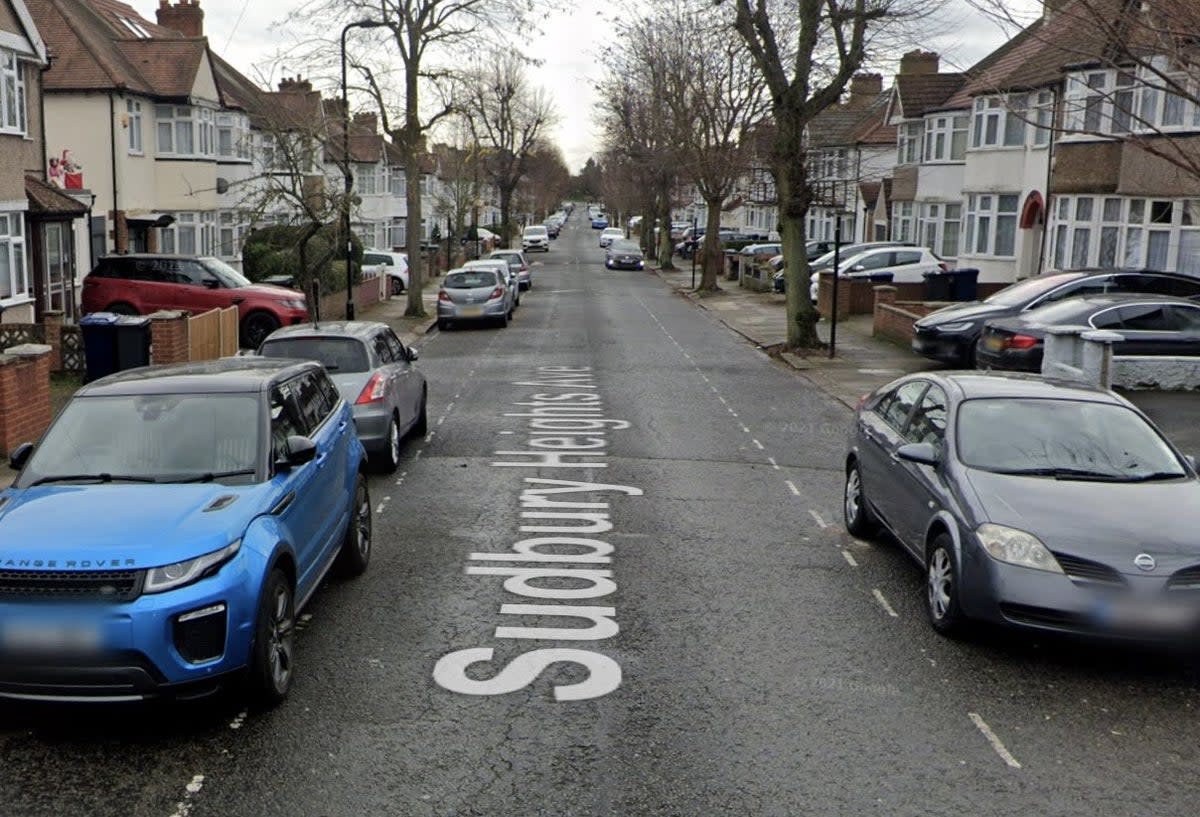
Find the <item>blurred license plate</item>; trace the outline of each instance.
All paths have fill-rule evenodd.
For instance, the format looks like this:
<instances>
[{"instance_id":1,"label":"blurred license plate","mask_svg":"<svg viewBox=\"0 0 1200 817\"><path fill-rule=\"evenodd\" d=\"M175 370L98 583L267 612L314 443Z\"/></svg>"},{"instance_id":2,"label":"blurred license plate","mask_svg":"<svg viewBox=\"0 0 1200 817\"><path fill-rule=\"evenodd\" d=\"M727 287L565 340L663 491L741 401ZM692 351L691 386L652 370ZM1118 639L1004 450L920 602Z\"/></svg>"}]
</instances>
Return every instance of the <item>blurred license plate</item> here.
<instances>
[{"instance_id":1,"label":"blurred license plate","mask_svg":"<svg viewBox=\"0 0 1200 817\"><path fill-rule=\"evenodd\" d=\"M470 307L463 307L461 310L461 315L465 317L472 317L481 316L485 309L481 306L472 306Z\"/></svg>"},{"instance_id":2,"label":"blurred license plate","mask_svg":"<svg viewBox=\"0 0 1200 817\"><path fill-rule=\"evenodd\" d=\"M1110 629L1129 632L1164 633L1184 631L1195 627L1198 622L1196 605L1141 599L1122 599L1118 600L1102 600L1094 607L1093 616L1097 623Z\"/></svg>"},{"instance_id":3,"label":"blurred license plate","mask_svg":"<svg viewBox=\"0 0 1200 817\"><path fill-rule=\"evenodd\" d=\"M992 335L985 338L984 343L985 348L991 351L1000 351L1003 347L1003 340L1000 336Z\"/></svg>"},{"instance_id":4,"label":"blurred license plate","mask_svg":"<svg viewBox=\"0 0 1200 817\"><path fill-rule=\"evenodd\" d=\"M98 650L101 644L101 635L98 627L82 624L67 623L9 622L0 631L0 643L7 649L15 651L92 652Z\"/></svg>"}]
</instances>

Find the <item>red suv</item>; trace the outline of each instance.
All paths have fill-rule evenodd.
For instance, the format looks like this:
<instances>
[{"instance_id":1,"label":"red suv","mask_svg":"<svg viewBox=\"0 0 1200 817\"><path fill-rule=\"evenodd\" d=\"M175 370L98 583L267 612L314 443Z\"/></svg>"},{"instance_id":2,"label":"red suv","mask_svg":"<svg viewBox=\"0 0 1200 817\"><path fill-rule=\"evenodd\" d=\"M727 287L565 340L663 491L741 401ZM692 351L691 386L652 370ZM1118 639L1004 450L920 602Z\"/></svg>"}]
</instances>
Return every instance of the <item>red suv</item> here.
<instances>
[{"instance_id":1,"label":"red suv","mask_svg":"<svg viewBox=\"0 0 1200 817\"><path fill-rule=\"evenodd\" d=\"M160 310L182 310L194 314L235 305L239 308L241 346L256 349L270 333L281 326L304 323L308 318L305 296L302 292L272 285L254 284L237 271L217 258L152 254L127 254L102 257L83 282L82 308L85 313L104 311L130 315L147 314Z\"/></svg>"}]
</instances>

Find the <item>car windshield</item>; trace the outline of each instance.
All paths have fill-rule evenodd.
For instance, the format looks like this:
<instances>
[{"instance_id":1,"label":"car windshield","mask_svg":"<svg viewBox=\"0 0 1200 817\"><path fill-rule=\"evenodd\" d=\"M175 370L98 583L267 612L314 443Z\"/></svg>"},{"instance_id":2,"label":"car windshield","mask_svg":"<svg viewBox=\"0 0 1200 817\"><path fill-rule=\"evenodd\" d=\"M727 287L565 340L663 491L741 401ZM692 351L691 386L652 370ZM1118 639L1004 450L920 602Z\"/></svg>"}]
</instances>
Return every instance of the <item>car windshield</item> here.
<instances>
[{"instance_id":1,"label":"car windshield","mask_svg":"<svg viewBox=\"0 0 1200 817\"><path fill-rule=\"evenodd\" d=\"M199 259L200 263L208 270L212 272L230 288L238 288L251 285L252 282L235 269L216 257L204 257Z\"/></svg>"},{"instance_id":2,"label":"car windshield","mask_svg":"<svg viewBox=\"0 0 1200 817\"><path fill-rule=\"evenodd\" d=\"M497 282L497 274L489 270L479 270L477 271L467 271L448 274L444 280L443 286L448 289L469 289L495 286Z\"/></svg>"},{"instance_id":3,"label":"car windshield","mask_svg":"<svg viewBox=\"0 0 1200 817\"><path fill-rule=\"evenodd\" d=\"M524 232L526 236L544 236L548 230L543 226L536 226L534 227L527 227Z\"/></svg>"},{"instance_id":4,"label":"car windshield","mask_svg":"<svg viewBox=\"0 0 1200 817\"><path fill-rule=\"evenodd\" d=\"M318 361L330 372L338 374L367 372L369 368L369 357L364 344L356 338L343 337L299 336L268 339L260 348L260 355L275 358L287 358Z\"/></svg>"},{"instance_id":5,"label":"car windshield","mask_svg":"<svg viewBox=\"0 0 1200 817\"><path fill-rule=\"evenodd\" d=\"M967 399L958 410L957 444L959 459L969 467L996 473L1041 475L1069 478L1097 477L1119 481L1182 477L1187 472L1167 443L1140 415L1122 405L1077 400L1020 398Z\"/></svg>"},{"instance_id":6,"label":"car windshield","mask_svg":"<svg viewBox=\"0 0 1200 817\"><path fill-rule=\"evenodd\" d=\"M1081 274L1066 274L1034 277L1018 282L999 291L984 299L985 303L1003 306L1017 306L1027 302L1063 283L1083 277Z\"/></svg>"},{"instance_id":7,"label":"car windshield","mask_svg":"<svg viewBox=\"0 0 1200 817\"><path fill-rule=\"evenodd\" d=\"M18 487L49 483L82 484L89 482L169 482L210 479L226 484L253 483L259 458L260 438L259 400L256 394L187 393L81 397L70 402L40 442L20 477Z\"/></svg>"}]
</instances>

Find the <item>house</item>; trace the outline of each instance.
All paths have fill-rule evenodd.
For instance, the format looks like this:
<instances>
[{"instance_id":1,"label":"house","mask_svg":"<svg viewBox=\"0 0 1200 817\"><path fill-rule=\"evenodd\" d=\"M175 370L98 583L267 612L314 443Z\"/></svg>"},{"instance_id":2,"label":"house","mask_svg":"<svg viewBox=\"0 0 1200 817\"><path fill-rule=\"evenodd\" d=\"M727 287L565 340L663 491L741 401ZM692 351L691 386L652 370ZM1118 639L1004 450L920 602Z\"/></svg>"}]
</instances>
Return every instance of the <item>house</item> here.
<instances>
[{"instance_id":1,"label":"house","mask_svg":"<svg viewBox=\"0 0 1200 817\"><path fill-rule=\"evenodd\" d=\"M71 191L60 189L66 180L56 159L54 185L47 176L44 120L42 114L44 72L50 56L32 15L23 0L0 0L0 321L7 323L31 323L50 310L73 316L75 267L75 231L85 229L90 196L77 185L77 173L70 173Z\"/></svg>"}]
</instances>

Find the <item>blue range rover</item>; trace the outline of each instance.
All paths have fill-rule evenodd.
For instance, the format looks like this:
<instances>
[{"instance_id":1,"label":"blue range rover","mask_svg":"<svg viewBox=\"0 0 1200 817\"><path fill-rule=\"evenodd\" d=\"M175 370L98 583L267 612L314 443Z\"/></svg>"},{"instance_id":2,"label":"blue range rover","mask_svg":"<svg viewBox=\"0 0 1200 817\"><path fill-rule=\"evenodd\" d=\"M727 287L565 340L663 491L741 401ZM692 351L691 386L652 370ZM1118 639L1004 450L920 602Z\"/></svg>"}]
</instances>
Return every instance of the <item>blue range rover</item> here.
<instances>
[{"instance_id":1,"label":"blue range rover","mask_svg":"<svg viewBox=\"0 0 1200 817\"><path fill-rule=\"evenodd\" d=\"M371 550L371 508L351 410L320 365L310 362L244 357L197 364L136 369L98 380L80 390L56 419L36 448L26 443L11 452L11 465L21 471L12 487L0 493L0 696L79 700L128 700L160 695L183 697L206 694L229 680L244 681L251 695L269 706L284 700L293 677L295 617L331 567L353 576L366 570Z\"/></svg>"}]
</instances>

